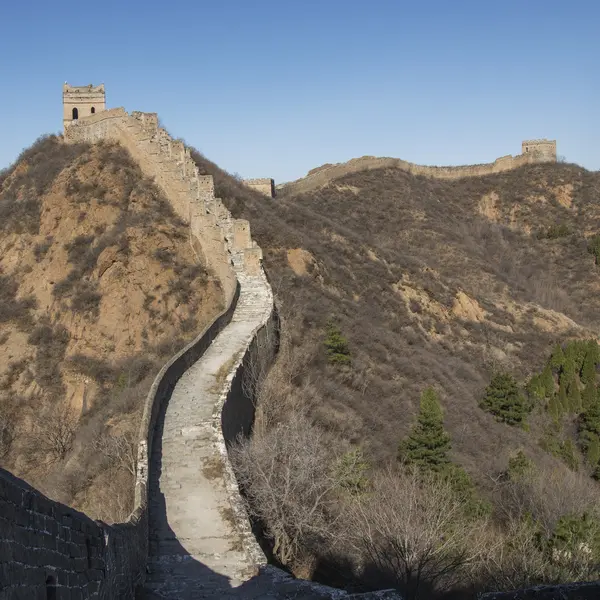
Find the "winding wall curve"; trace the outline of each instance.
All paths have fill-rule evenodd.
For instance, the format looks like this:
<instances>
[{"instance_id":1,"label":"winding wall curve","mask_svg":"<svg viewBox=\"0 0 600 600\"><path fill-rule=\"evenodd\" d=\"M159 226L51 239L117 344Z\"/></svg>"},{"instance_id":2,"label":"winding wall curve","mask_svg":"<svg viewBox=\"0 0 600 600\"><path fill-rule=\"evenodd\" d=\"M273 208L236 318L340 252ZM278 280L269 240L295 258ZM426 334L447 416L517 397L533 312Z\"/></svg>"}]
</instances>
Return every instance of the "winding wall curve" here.
<instances>
[{"instance_id":1,"label":"winding wall curve","mask_svg":"<svg viewBox=\"0 0 600 600\"><path fill-rule=\"evenodd\" d=\"M135 112L129 115L122 109L111 109L83 119L69 127L65 134L67 141L98 141L109 138L123 144L137 161L146 175L152 177L162 189L177 215L190 225L190 242L221 281L227 306L216 320L167 363L158 374L147 397L140 429L134 509L126 523L109 526L50 499L0 468L0 597L8 599L35 598L132 599L146 579L149 531L149 460L158 416L183 374L198 361L234 319L244 287L237 282L249 279L264 288L263 308L243 346L236 349L212 416L213 442L222 458L226 488L249 563L261 571L256 585L247 587L239 598L285 597L291 592L306 598L399 598L395 593L387 591L351 596L342 591L311 583L294 581L282 571L266 565L266 560L251 531L227 453L227 447L238 433L249 434L254 414L253 379L257 375L252 363L261 352L269 363L275 353L277 344L277 317L274 310L272 293L261 266L261 250L251 239L248 221L234 219L214 193L212 177L201 176L182 142L174 140L159 126L156 114ZM418 174L446 178L482 175L505 170L535 161L528 157L503 157L492 164L469 167L423 167L395 159L365 158L334 166L310 174L310 185L316 187L346 173L366 168L397 167ZM573 586L542 589L485 596L491 598L557 597L549 594L560 593L563 598L596 598L597 585Z\"/></svg>"},{"instance_id":2,"label":"winding wall curve","mask_svg":"<svg viewBox=\"0 0 600 600\"><path fill-rule=\"evenodd\" d=\"M556 155L538 152L532 152L514 156L508 155L498 158L494 162L474 165L454 166L428 166L420 165L396 158L365 156L353 159L345 163L329 164L311 171L303 178L277 187L287 194L305 193L323 186L333 180L355 172L384 168L396 168L417 175L440 179L453 180L469 177L478 177L502 172L515 169L527 164L556 161Z\"/></svg>"},{"instance_id":3,"label":"winding wall curve","mask_svg":"<svg viewBox=\"0 0 600 600\"><path fill-rule=\"evenodd\" d=\"M159 126L156 114L134 112L130 116L122 109L113 109L82 119L67 129L66 142L112 140L122 144L139 164L143 172L161 187L176 214L190 226L190 242L221 282L227 307L208 328L170 360L157 375L146 400L140 429L134 509L127 522L111 526L94 521L69 507L53 501L6 471L0 470L0 595L4 598L45 598L49 588L55 588L60 597L130 599L145 579L148 554L148 493L149 461L158 413L183 373L201 357L217 336L231 322L241 290L235 273L260 279L268 291L268 300L272 307L272 296L260 263L262 255L259 247L251 240L249 222L234 218L214 194L214 184L211 176L201 176L183 143L173 139Z\"/></svg>"}]
</instances>

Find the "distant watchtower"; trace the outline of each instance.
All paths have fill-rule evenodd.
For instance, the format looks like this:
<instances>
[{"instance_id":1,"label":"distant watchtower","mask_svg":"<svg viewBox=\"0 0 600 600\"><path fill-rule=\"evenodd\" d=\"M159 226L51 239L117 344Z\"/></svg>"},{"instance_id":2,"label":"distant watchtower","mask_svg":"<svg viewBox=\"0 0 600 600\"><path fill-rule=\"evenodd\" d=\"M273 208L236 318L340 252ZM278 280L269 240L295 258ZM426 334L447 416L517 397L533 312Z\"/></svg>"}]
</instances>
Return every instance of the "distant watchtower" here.
<instances>
[{"instance_id":1,"label":"distant watchtower","mask_svg":"<svg viewBox=\"0 0 600 600\"><path fill-rule=\"evenodd\" d=\"M72 122L77 120L105 110L105 91L104 84L95 87L91 84L87 86L71 86L66 83L63 86L63 123L65 131Z\"/></svg>"},{"instance_id":2,"label":"distant watchtower","mask_svg":"<svg viewBox=\"0 0 600 600\"><path fill-rule=\"evenodd\" d=\"M522 154L534 155L536 162L556 162L557 158L556 149L556 140L540 139L533 140L526 140L522 142Z\"/></svg>"}]
</instances>

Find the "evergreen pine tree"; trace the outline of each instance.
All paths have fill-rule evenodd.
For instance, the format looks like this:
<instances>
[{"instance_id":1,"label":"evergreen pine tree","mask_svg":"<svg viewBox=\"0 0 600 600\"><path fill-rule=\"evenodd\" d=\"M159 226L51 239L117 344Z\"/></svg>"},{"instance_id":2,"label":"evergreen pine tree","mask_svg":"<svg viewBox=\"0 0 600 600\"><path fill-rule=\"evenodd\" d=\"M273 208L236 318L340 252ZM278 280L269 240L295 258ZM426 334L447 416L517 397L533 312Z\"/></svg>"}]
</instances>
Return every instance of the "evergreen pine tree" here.
<instances>
[{"instance_id":1,"label":"evergreen pine tree","mask_svg":"<svg viewBox=\"0 0 600 600\"><path fill-rule=\"evenodd\" d=\"M585 453L589 462L593 465L592 460L598 451L596 448L600 439L600 402L596 401L579 416L578 438L579 444Z\"/></svg>"},{"instance_id":2,"label":"evergreen pine tree","mask_svg":"<svg viewBox=\"0 0 600 600\"><path fill-rule=\"evenodd\" d=\"M559 375L559 382L566 382L567 388L576 377L576 368L575 361L570 352L569 355L566 355L563 364L562 368Z\"/></svg>"},{"instance_id":3,"label":"evergreen pine tree","mask_svg":"<svg viewBox=\"0 0 600 600\"><path fill-rule=\"evenodd\" d=\"M523 424L530 408L524 396L519 389L517 383L512 375L505 373L500 373L493 376L489 385L487 386L484 397L479 404L481 408L495 415L497 419L510 425Z\"/></svg>"},{"instance_id":4,"label":"evergreen pine tree","mask_svg":"<svg viewBox=\"0 0 600 600\"><path fill-rule=\"evenodd\" d=\"M584 412L580 415L579 430L580 435L593 434L600 437L600 402L596 401Z\"/></svg>"},{"instance_id":5,"label":"evergreen pine tree","mask_svg":"<svg viewBox=\"0 0 600 600\"><path fill-rule=\"evenodd\" d=\"M550 367L555 371L559 371L563 366L565 360L565 356L561 347L558 343L554 348L549 362Z\"/></svg>"},{"instance_id":6,"label":"evergreen pine tree","mask_svg":"<svg viewBox=\"0 0 600 600\"><path fill-rule=\"evenodd\" d=\"M337 463L335 471L336 480L339 487L351 495L356 496L368 491L369 483L368 473L370 466L363 453L360 448L356 448L343 454Z\"/></svg>"},{"instance_id":7,"label":"evergreen pine tree","mask_svg":"<svg viewBox=\"0 0 600 600\"><path fill-rule=\"evenodd\" d=\"M540 381L543 388L545 392L545 397L549 398L555 394L555 383L551 368L548 363L543 370L540 376Z\"/></svg>"},{"instance_id":8,"label":"evergreen pine tree","mask_svg":"<svg viewBox=\"0 0 600 600\"><path fill-rule=\"evenodd\" d=\"M546 395L544 386L541 379L541 375L535 374L531 378L527 384L526 388L529 395L532 399L536 400L540 400L544 399Z\"/></svg>"},{"instance_id":9,"label":"evergreen pine tree","mask_svg":"<svg viewBox=\"0 0 600 600\"><path fill-rule=\"evenodd\" d=\"M420 408L416 423L413 427L408 437L399 446L398 458L409 463L415 464L422 468L440 472L449 462L448 453L451 447L450 438L443 425L443 411L437 394L433 388L429 387L421 394Z\"/></svg>"},{"instance_id":10,"label":"evergreen pine tree","mask_svg":"<svg viewBox=\"0 0 600 600\"><path fill-rule=\"evenodd\" d=\"M570 413L570 405L567 393L567 384L563 379L559 385L558 402L560 404L561 412L564 413Z\"/></svg>"},{"instance_id":11,"label":"evergreen pine tree","mask_svg":"<svg viewBox=\"0 0 600 600\"><path fill-rule=\"evenodd\" d=\"M555 421L559 421L563 413L563 408L556 393L551 396L548 407L548 410L551 416Z\"/></svg>"},{"instance_id":12,"label":"evergreen pine tree","mask_svg":"<svg viewBox=\"0 0 600 600\"><path fill-rule=\"evenodd\" d=\"M582 410L582 402L581 393L577 381L573 379L568 389L569 408L571 413L579 414Z\"/></svg>"},{"instance_id":13,"label":"evergreen pine tree","mask_svg":"<svg viewBox=\"0 0 600 600\"><path fill-rule=\"evenodd\" d=\"M326 337L324 343L327 351L328 361L332 364L343 365L347 365L351 363L351 356L347 340L343 337L340 328L331 320L327 323L326 330Z\"/></svg>"},{"instance_id":14,"label":"evergreen pine tree","mask_svg":"<svg viewBox=\"0 0 600 600\"><path fill-rule=\"evenodd\" d=\"M533 469L534 464L525 454L521 449L517 453L509 458L507 474L511 480L518 480L527 477Z\"/></svg>"},{"instance_id":15,"label":"evergreen pine tree","mask_svg":"<svg viewBox=\"0 0 600 600\"><path fill-rule=\"evenodd\" d=\"M598 363L598 346L595 340L589 340L586 345L586 351L581 372L581 380L584 385L588 385L590 382L595 384L596 378L596 366Z\"/></svg>"},{"instance_id":16,"label":"evergreen pine tree","mask_svg":"<svg viewBox=\"0 0 600 600\"><path fill-rule=\"evenodd\" d=\"M589 253L595 257L595 262L597 265L600 264L600 235L596 234L588 240L587 248Z\"/></svg>"},{"instance_id":17,"label":"evergreen pine tree","mask_svg":"<svg viewBox=\"0 0 600 600\"><path fill-rule=\"evenodd\" d=\"M600 460L600 439L598 435L594 434L590 434L587 445L586 453L586 457L590 465L595 469L598 464Z\"/></svg>"},{"instance_id":18,"label":"evergreen pine tree","mask_svg":"<svg viewBox=\"0 0 600 600\"><path fill-rule=\"evenodd\" d=\"M584 411L591 407L594 403L598 401L598 389L594 384L590 382L586 386L582 394L582 405Z\"/></svg>"},{"instance_id":19,"label":"evergreen pine tree","mask_svg":"<svg viewBox=\"0 0 600 600\"><path fill-rule=\"evenodd\" d=\"M579 464L578 454L576 452L576 447L571 439L565 439L561 445L560 456L571 470L576 471L578 470Z\"/></svg>"},{"instance_id":20,"label":"evergreen pine tree","mask_svg":"<svg viewBox=\"0 0 600 600\"><path fill-rule=\"evenodd\" d=\"M564 369L567 362L571 362L576 373L579 373L582 367L586 352L587 346L586 342L579 340L572 340L564 347L565 364Z\"/></svg>"}]
</instances>

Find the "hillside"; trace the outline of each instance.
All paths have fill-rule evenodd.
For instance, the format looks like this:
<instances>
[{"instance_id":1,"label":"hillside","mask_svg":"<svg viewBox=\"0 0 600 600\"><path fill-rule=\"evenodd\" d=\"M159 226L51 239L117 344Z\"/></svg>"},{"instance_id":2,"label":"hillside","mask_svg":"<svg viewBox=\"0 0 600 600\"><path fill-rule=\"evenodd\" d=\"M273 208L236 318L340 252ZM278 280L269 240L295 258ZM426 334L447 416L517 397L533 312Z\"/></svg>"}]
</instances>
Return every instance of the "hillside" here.
<instances>
[{"instance_id":1,"label":"hillside","mask_svg":"<svg viewBox=\"0 0 600 600\"><path fill-rule=\"evenodd\" d=\"M222 306L221 291L189 245L189 228L175 216L155 185L146 179L126 151L115 144L64 144L58 137L43 137L21 155L14 165L0 174L0 465L50 496L108 522L125 520L131 508L140 411L152 380L165 361L214 318Z\"/></svg>"},{"instance_id":2,"label":"hillside","mask_svg":"<svg viewBox=\"0 0 600 600\"><path fill-rule=\"evenodd\" d=\"M600 325L599 268L587 246L600 229L600 175L569 164L531 165L500 174L449 181L430 179L389 167L351 173L303 194L287 194L285 185L276 199L258 198L197 154L198 165L215 176L217 191L234 215L248 219L265 255L265 267L282 317L282 352L263 388L254 441L238 461L238 472L257 518L265 523L277 557L299 573L348 586L348 560L359 560L347 539L339 548L332 540L346 539L350 525L339 513L340 497L314 511L309 490L318 475L347 460L373 481L389 468L396 469L399 445L414 425L422 392L431 385L439 396L451 444L450 459L475 483L477 496L492 509L486 529L487 549L498 548L514 521L515 514L502 505L509 462L521 450L539 474L522 495L551 544L565 514L583 515L594 506L599 488L590 476L594 469L584 455L577 432L581 410L554 420L549 416L549 398L535 400L522 427L502 422L478 406L494 374L504 372L514 377L526 398L530 378L542 370L557 344L597 338ZM540 564L535 568L514 553L510 567L489 555L472 579L477 589L510 587L598 576L597 564L586 571L549 569L540 546ZM279 462L287 464L317 446L297 469L313 475L298 483L298 497L290 502L278 485L270 457L279 452ZM377 587L387 580L381 561L369 585L368 569L362 567L361 585ZM349 361L330 360L332 322L336 348L347 346ZM252 477L269 472L273 489L258 489ZM299 516L310 507L319 527L307 528ZM400 568L388 578L411 598L413 592L395 578ZM279 497L279 509L268 512L269 492ZM307 434L290 439L289 427ZM384 504L397 493L387 488ZM595 375L590 388L597 399Z\"/></svg>"}]
</instances>

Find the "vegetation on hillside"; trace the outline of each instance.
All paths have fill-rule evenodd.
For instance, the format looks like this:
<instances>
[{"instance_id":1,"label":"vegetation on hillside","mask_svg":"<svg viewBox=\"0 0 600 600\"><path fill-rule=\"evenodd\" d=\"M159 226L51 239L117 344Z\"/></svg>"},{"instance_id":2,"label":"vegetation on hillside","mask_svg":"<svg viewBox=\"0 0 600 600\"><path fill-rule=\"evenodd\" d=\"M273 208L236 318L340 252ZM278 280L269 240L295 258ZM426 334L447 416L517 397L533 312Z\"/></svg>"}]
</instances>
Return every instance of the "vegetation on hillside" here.
<instances>
[{"instance_id":1,"label":"vegetation on hillside","mask_svg":"<svg viewBox=\"0 0 600 600\"><path fill-rule=\"evenodd\" d=\"M600 176L566 164L534 165L488 177L449 181L432 180L389 168L350 174L310 193L269 199L255 193L196 153L194 157L202 171L214 175L217 191L233 214L250 220L254 237L262 247L282 321L282 352L261 391L254 439L234 450L234 461L253 516L262 524L277 559L296 573L356 590L393 585L409 598L428 598L448 592L468 597L480 589L502 589L599 577L597 485L590 476L597 451L594 409L582 418L577 394L592 398L592 359L572 378L570 367L546 363L557 343L564 354L569 341L596 338L600 303L597 292L596 240L600 230ZM352 359L344 367L331 360L341 335Z\"/></svg>"},{"instance_id":2,"label":"vegetation on hillside","mask_svg":"<svg viewBox=\"0 0 600 600\"><path fill-rule=\"evenodd\" d=\"M28 481L48 495L106 521L123 521L132 509L140 417L147 392L161 365L219 311L220 291L207 281L206 273L189 247L187 226L178 220L155 185L146 179L127 152L117 144L65 144L57 136L45 136L20 155L15 164L0 173L0 465Z\"/></svg>"}]
</instances>

